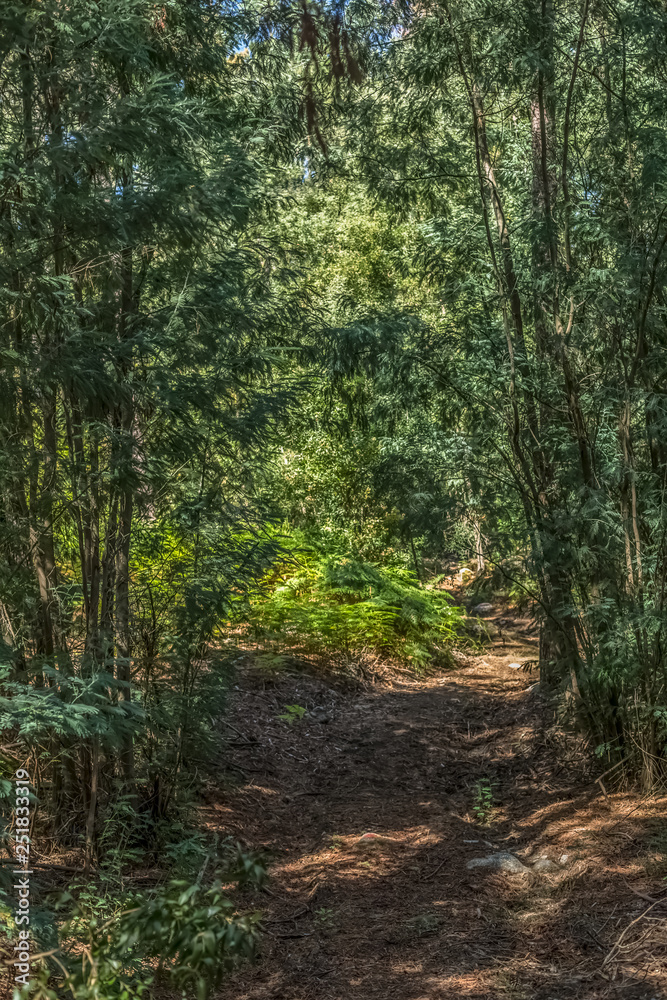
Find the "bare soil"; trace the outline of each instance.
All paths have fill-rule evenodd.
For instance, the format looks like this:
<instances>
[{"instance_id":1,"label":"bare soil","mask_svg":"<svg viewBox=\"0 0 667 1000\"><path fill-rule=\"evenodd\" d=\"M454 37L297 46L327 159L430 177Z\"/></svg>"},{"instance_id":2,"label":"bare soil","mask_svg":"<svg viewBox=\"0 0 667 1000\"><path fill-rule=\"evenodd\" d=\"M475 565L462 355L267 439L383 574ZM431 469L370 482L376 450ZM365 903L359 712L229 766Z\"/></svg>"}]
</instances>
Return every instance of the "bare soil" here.
<instances>
[{"instance_id":1,"label":"bare soil","mask_svg":"<svg viewBox=\"0 0 667 1000\"><path fill-rule=\"evenodd\" d=\"M436 1000L441 998L567 1000L667 998L667 866L660 849L667 849L666 798L613 791L613 782L597 783L578 738L558 730L531 674L508 666L535 658L535 643L516 634L446 673L419 680L403 677L362 690L345 690L325 679L302 674L270 676L250 665L241 672L224 728L226 752L220 763L221 784L210 792L205 811L206 825L265 852L270 859L269 890L239 896L240 907L262 909L264 934L258 962L233 973L219 997L226 1000ZM512 851L529 867L542 855L555 862L554 872L515 875L465 867L468 861L498 850ZM306 707L307 715L291 724L276 718L292 704ZM493 803L480 801L479 783L492 789Z\"/></svg>"}]
</instances>

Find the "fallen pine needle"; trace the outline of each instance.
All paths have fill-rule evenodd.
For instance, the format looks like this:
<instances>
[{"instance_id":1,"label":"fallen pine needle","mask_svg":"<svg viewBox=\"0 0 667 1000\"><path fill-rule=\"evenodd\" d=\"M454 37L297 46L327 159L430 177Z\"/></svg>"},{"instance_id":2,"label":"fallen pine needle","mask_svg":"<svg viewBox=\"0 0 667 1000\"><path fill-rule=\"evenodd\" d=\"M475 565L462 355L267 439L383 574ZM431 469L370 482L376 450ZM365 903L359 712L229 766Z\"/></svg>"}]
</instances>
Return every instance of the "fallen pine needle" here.
<instances>
[{"instance_id":1,"label":"fallen pine needle","mask_svg":"<svg viewBox=\"0 0 667 1000\"><path fill-rule=\"evenodd\" d=\"M445 859L431 872L422 879L422 881L426 881L435 875L445 864L447 859Z\"/></svg>"},{"instance_id":2,"label":"fallen pine needle","mask_svg":"<svg viewBox=\"0 0 667 1000\"><path fill-rule=\"evenodd\" d=\"M616 956L627 933L631 928L642 920L659 901L659 899L646 908L646 910L636 918L630 922L622 932L618 939L605 958L602 965L602 969Z\"/></svg>"}]
</instances>

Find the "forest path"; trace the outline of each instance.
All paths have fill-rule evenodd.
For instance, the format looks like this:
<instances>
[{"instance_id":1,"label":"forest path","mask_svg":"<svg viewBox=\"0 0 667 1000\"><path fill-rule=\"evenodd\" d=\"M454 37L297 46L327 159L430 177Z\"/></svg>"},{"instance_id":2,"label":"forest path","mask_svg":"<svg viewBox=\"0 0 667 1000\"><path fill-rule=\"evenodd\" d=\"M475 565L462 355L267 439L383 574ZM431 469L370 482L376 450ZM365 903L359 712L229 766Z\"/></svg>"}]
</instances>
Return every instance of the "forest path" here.
<instances>
[{"instance_id":1,"label":"forest path","mask_svg":"<svg viewBox=\"0 0 667 1000\"><path fill-rule=\"evenodd\" d=\"M461 667L437 676L349 694L308 675L269 678L255 667L242 672L225 725L227 783L210 793L205 817L209 827L232 835L271 856L269 891L242 895L238 905L263 909L265 934L258 963L235 972L219 995L227 1000L434 1000L441 998L560 1000L616 997L625 1000L667 998L667 899L657 837L667 849L666 800L616 793L608 799L584 771L576 742L543 727L544 709L530 675L508 665L535 657L535 647L520 641L505 646L499 642ZM544 854L557 866L554 872L514 874L465 867L468 861L499 849L517 854L529 867ZM481 824L473 809L478 782L492 784L494 812ZM309 714L290 725L276 718L294 703L306 707ZM666 900L643 915L651 903L637 894ZM368 832L388 839L359 843Z\"/></svg>"}]
</instances>

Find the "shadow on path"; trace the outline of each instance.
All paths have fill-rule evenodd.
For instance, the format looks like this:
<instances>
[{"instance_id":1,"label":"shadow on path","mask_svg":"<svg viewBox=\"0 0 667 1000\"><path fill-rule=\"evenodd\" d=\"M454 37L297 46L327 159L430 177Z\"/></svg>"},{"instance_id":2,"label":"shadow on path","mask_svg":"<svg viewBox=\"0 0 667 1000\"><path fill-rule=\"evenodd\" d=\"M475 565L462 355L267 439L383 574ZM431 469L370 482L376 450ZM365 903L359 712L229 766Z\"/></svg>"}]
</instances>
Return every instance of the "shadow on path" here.
<instances>
[{"instance_id":1,"label":"shadow on path","mask_svg":"<svg viewBox=\"0 0 667 1000\"><path fill-rule=\"evenodd\" d=\"M269 893L240 898L239 905L263 909L265 934L259 963L234 974L220 995L228 1000L433 1000L448 998L536 1000L667 999L667 899L646 910L665 890L656 841L664 827L665 801L617 794L607 799L586 773L575 742L544 728L544 709L529 677L508 664L534 655L533 647L514 644L477 656L471 666L441 676L352 695L306 675L268 679L252 669L243 675L225 730L227 784L211 792L206 812L207 824L267 852L271 859ZM468 861L498 850L512 851L529 867L543 855L556 866L551 873L510 875L465 867ZM291 726L277 718L288 704L302 704L309 713ZM365 833L375 833L382 839L358 843Z\"/></svg>"}]
</instances>

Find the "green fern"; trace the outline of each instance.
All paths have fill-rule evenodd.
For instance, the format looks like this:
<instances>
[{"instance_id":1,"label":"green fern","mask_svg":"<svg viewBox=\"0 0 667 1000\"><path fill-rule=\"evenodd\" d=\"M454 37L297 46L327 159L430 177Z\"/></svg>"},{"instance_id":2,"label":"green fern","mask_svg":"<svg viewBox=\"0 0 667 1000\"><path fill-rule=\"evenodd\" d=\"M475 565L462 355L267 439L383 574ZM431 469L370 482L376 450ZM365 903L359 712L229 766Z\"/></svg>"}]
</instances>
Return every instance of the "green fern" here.
<instances>
[{"instance_id":1,"label":"green fern","mask_svg":"<svg viewBox=\"0 0 667 1000\"><path fill-rule=\"evenodd\" d=\"M422 588L407 570L382 567L350 558L311 557L297 573L283 580L269 595L252 606L250 620L254 638L300 649L309 654L356 656L371 652L401 661L423 666L445 652L455 639L462 620L462 614L442 592Z\"/></svg>"}]
</instances>

